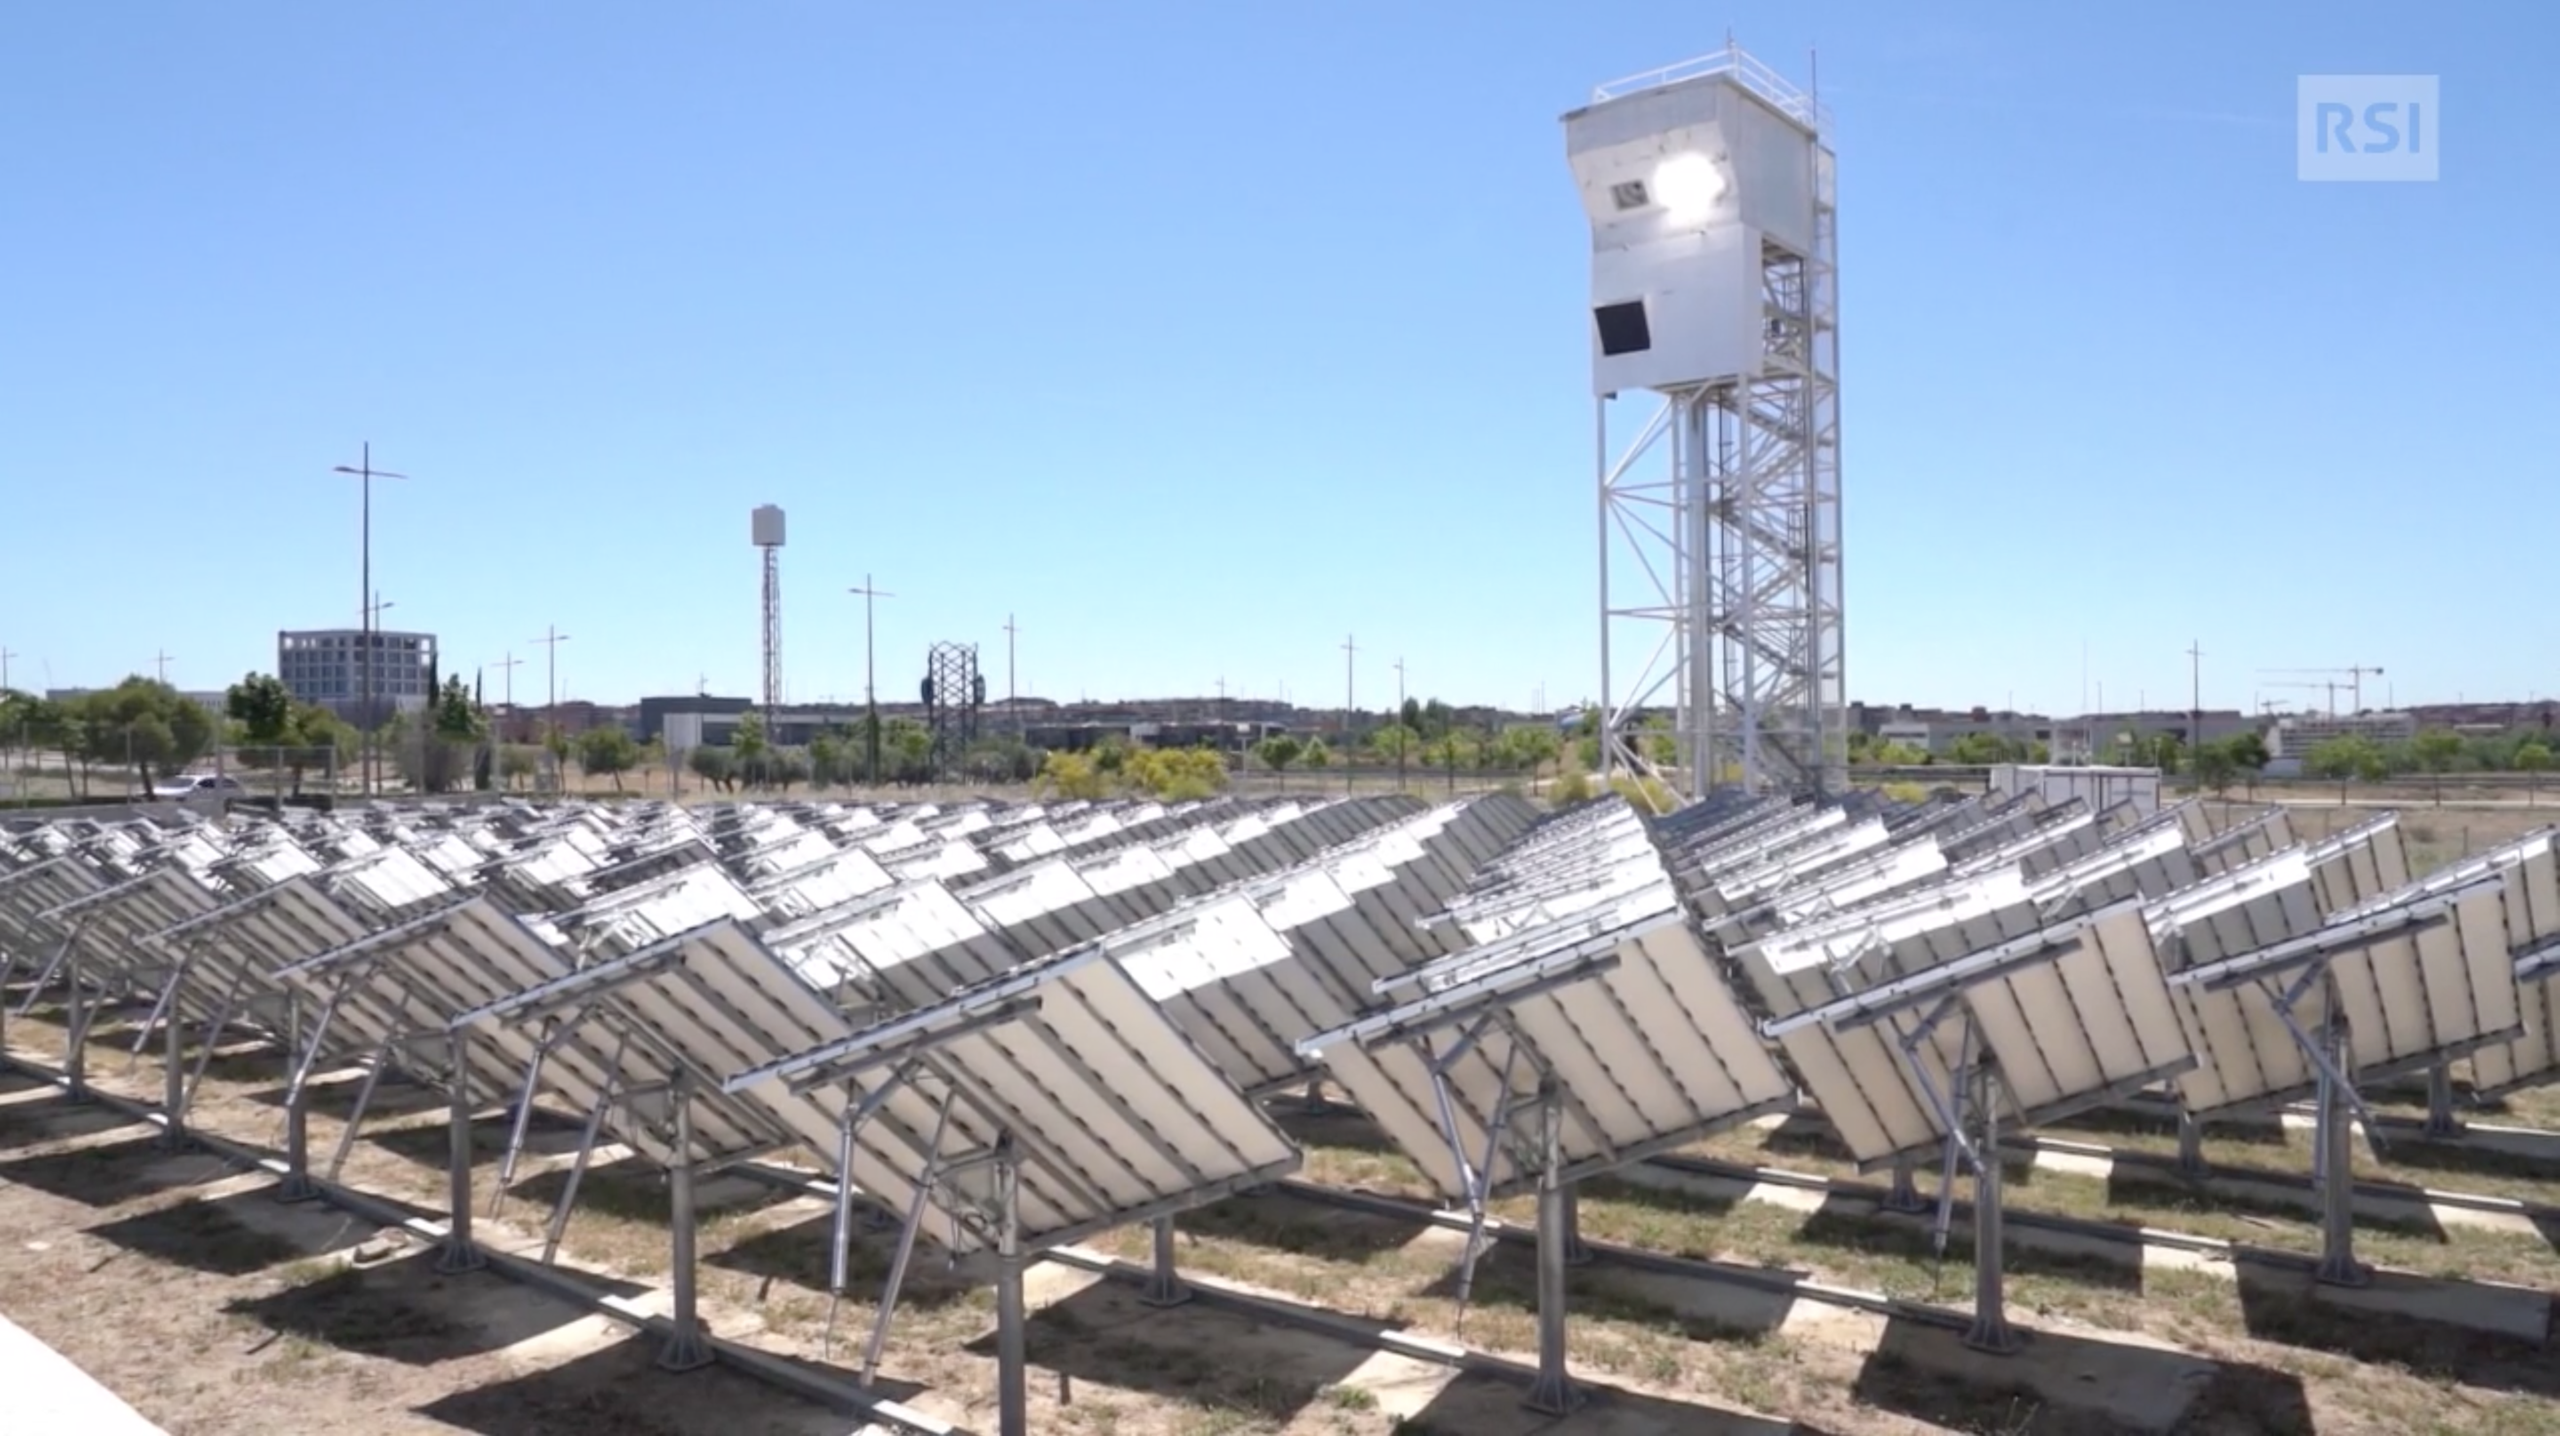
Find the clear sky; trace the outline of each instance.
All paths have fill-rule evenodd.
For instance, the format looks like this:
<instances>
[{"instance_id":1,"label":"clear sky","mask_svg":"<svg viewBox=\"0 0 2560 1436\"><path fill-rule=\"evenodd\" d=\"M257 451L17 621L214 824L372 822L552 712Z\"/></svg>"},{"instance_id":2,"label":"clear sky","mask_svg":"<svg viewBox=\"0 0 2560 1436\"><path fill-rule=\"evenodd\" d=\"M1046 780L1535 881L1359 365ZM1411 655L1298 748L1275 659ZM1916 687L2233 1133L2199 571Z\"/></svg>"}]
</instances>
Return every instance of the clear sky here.
<instances>
[{"instance_id":1,"label":"clear sky","mask_svg":"<svg viewBox=\"0 0 2560 1436\"><path fill-rule=\"evenodd\" d=\"M911 693L930 640L978 640L998 691L1010 612L1023 691L1070 699L1230 690L1337 705L1353 633L1363 702L1393 690L1399 654L1415 692L1517 705L1594 691L1586 232L1557 121L1599 82L1720 47L1726 35L1800 80L1814 46L1840 158L1850 691L1872 702L2185 703L2190 639L2202 640L2207 705L2304 698L2257 669L2378 663L2400 702L2560 689L2560 618L2551 587L2560 165L2545 112L2560 9L2540 3L2243 5L1486 3L1101 3L289 3L0 6L0 638L22 687L109 682L166 654L180 685L211 688L272 664L274 630L358 622L356 454L414 477L376 487L374 562L387 625L439 633L450 673L516 654L519 698L541 692L540 633L556 623L564 695L755 691L759 646L751 506L786 507L786 690L795 701L860 693L864 634L849 584L876 577L882 690ZM2298 73L2440 74L2439 183L2303 184L2294 177Z\"/></svg>"}]
</instances>

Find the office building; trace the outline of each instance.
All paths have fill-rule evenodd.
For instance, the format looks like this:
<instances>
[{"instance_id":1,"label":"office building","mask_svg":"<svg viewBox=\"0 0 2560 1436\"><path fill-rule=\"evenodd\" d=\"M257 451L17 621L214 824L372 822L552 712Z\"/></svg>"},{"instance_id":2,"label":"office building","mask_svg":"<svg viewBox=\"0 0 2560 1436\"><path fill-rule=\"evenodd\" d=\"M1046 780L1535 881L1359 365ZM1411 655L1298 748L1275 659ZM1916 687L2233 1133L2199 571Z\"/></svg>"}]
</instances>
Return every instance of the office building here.
<instances>
[{"instance_id":1,"label":"office building","mask_svg":"<svg viewBox=\"0 0 2560 1436\"><path fill-rule=\"evenodd\" d=\"M359 711L370 694L378 719L396 711L421 712L430 700L437 673L436 637L429 633L376 630L372 635L371 684L366 685L366 633L355 629L324 630L282 631L278 633L277 676L296 699L321 705L360 724Z\"/></svg>"}]
</instances>

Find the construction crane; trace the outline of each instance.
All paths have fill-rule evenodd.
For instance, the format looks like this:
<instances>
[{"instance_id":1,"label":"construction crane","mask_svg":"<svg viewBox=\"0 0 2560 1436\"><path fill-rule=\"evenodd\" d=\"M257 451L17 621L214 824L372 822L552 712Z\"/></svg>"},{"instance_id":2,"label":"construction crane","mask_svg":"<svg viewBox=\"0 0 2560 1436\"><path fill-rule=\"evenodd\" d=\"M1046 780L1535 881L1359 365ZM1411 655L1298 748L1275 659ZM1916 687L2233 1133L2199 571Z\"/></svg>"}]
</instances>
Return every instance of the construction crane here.
<instances>
[{"instance_id":1,"label":"construction crane","mask_svg":"<svg viewBox=\"0 0 2560 1436\"><path fill-rule=\"evenodd\" d=\"M2336 690L2340 686L2335 679L2322 681L2280 681L2259 685L2266 688L2288 688L2326 690L2328 714L2333 721L2338 715L2335 700Z\"/></svg>"},{"instance_id":2,"label":"construction crane","mask_svg":"<svg viewBox=\"0 0 2560 1436\"><path fill-rule=\"evenodd\" d=\"M2385 670L2379 666L2347 666L2324 668L2274 669L2258 670L2263 674L2326 675L2344 675L2350 689L2354 712L2364 712L2361 696L2361 679L2365 676L2383 676ZM2331 716L2336 717L2333 684L2331 702ZM2296 686L2319 686L2314 683Z\"/></svg>"}]
</instances>

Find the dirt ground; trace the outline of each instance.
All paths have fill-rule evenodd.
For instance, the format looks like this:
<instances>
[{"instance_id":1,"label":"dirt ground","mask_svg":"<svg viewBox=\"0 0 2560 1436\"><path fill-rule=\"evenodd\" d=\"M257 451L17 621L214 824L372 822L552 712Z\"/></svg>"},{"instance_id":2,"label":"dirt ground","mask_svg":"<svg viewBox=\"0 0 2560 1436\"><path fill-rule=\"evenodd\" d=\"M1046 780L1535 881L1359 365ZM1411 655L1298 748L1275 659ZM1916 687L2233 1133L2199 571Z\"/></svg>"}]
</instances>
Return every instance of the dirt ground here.
<instances>
[{"instance_id":1,"label":"dirt ground","mask_svg":"<svg viewBox=\"0 0 2560 1436\"><path fill-rule=\"evenodd\" d=\"M152 1128L93 1106L71 1108L55 1088L13 1074L0 1080L0 1307L177 1436L272 1431L277 1401L292 1401L295 1425L352 1432L467 1431L493 1436L851 1433L864 1424L722 1369L674 1375L654 1371L651 1343L491 1273L439 1277L432 1248L351 1220L326 1204L279 1205L271 1178L202 1153L163 1153ZM1615 1389L1562 1422L1524 1412L1520 1386L1195 1303L1169 1315L1140 1304L1134 1288L1053 1263L1031 1272L1032 1428L1113 1436L1530 1436L1659 1436L1695 1432L1778 1436L1788 1425L1741 1414L1744 1394L1711 1390L1677 1361L1591 1371ZM865 1230L854 1246L850 1286L831 1337L825 1289L829 1207L737 1177L706 1184L700 1308L714 1334L802 1360L850 1385L858 1369L891 1234ZM993 1295L979 1273L920 1256L891 1330L877 1391L971 1431L994 1427ZM566 1233L560 1262L659 1311L668 1263L664 1180L598 1154ZM444 1201L445 1110L430 1093L386 1083L348 1156L344 1181L437 1215ZM502 1218L487 1219L506 1127L493 1116L476 1125L479 1237L490 1249L533 1254L576 1136L564 1123L539 1123ZM229 1049L214 1058L193 1118L201 1129L272 1148L280 1137L278 1058ZM101 1090L147 1100L159 1091L156 1060L128 1064L125 1042L102 1030L90 1045L91 1076ZM318 1086L309 1131L316 1168L337 1144L353 1083ZM9 1022L9 1050L48 1067L60 1064L62 1030L41 1012ZM1527 1326L1509 1315L1466 1332L1471 1344L1527 1359ZM1946 1428L1880 1416L1835 1436L1904 1436Z\"/></svg>"}]
</instances>

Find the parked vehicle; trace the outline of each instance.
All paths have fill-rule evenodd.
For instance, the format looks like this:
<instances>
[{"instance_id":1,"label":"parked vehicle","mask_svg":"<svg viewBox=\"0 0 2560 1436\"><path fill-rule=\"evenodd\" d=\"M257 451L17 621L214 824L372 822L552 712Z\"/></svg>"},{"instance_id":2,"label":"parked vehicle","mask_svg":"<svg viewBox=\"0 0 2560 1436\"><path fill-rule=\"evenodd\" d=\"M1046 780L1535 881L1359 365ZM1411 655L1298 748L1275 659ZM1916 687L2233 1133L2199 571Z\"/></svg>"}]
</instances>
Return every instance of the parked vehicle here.
<instances>
[{"instance_id":1,"label":"parked vehicle","mask_svg":"<svg viewBox=\"0 0 2560 1436\"><path fill-rule=\"evenodd\" d=\"M242 796L247 790L235 779L221 775L195 775L181 777L153 788L153 797L164 800L181 800L195 798L221 799Z\"/></svg>"}]
</instances>

